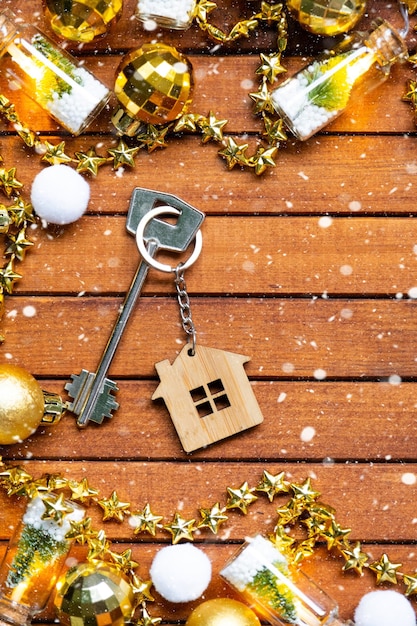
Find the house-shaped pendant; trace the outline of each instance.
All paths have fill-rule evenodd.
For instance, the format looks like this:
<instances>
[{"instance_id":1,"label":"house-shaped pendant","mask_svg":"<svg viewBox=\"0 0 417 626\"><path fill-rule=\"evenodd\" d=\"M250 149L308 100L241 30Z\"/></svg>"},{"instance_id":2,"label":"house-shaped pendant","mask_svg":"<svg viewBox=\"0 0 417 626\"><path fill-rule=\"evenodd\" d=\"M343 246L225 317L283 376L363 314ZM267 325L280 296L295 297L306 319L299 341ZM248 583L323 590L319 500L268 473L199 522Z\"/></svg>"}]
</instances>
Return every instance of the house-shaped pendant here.
<instances>
[{"instance_id":1,"label":"house-shaped pendant","mask_svg":"<svg viewBox=\"0 0 417 626\"><path fill-rule=\"evenodd\" d=\"M168 359L155 364L160 382L151 399L163 398L185 451L190 452L240 432L261 423L263 417L250 383L243 366L250 358L245 356L213 348L205 347L196 344L195 353L191 354L189 345L186 344L171 366Z\"/></svg>"}]
</instances>

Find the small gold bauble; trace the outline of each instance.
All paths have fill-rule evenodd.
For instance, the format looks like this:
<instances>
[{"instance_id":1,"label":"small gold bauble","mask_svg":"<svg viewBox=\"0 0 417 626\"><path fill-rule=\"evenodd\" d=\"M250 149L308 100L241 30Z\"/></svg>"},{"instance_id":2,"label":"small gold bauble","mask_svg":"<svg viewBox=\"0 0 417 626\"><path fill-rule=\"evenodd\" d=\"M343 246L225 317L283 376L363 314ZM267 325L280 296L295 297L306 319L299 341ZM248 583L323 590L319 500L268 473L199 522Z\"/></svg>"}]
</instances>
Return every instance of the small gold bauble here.
<instances>
[{"instance_id":1,"label":"small gold bauble","mask_svg":"<svg viewBox=\"0 0 417 626\"><path fill-rule=\"evenodd\" d=\"M196 607L191 614L186 622L186 626L261 626L258 618L254 612L247 606L240 602L229 598L220 598L209 600Z\"/></svg>"},{"instance_id":2,"label":"small gold bauble","mask_svg":"<svg viewBox=\"0 0 417 626\"><path fill-rule=\"evenodd\" d=\"M300 24L304 29L317 35L334 36L347 32L354 26L363 14L365 9L366 0L287 0L287 6L291 14Z\"/></svg>"},{"instance_id":3,"label":"small gold bauble","mask_svg":"<svg viewBox=\"0 0 417 626\"><path fill-rule=\"evenodd\" d=\"M115 568L105 563L85 563L71 569L57 583L54 604L60 622L66 626L122 626L131 619L134 608L134 593L127 577Z\"/></svg>"},{"instance_id":4,"label":"small gold bauble","mask_svg":"<svg viewBox=\"0 0 417 626\"><path fill-rule=\"evenodd\" d=\"M128 115L143 122L153 124L163 124L179 118L185 111L187 106L191 101L190 97L192 85L191 74L191 66L188 60L173 47L163 44L145 44L138 50L129 53L122 60L117 71L114 90L116 96Z\"/></svg>"},{"instance_id":5,"label":"small gold bauble","mask_svg":"<svg viewBox=\"0 0 417 626\"><path fill-rule=\"evenodd\" d=\"M106 33L112 22L116 21L120 16L123 8L123 0L43 0L46 16L50 23L52 30L59 36L74 41L85 43L90 42L97 37Z\"/></svg>"},{"instance_id":6,"label":"small gold bauble","mask_svg":"<svg viewBox=\"0 0 417 626\"><path fill-rule=\"evenodd\" d=\"M7 445L16 443L25 439L35 432L44 415L44 396L42 390L34 377L25 370L17 366L4 364L0 366L0 445Z\"/></svg>"}]
</instances>

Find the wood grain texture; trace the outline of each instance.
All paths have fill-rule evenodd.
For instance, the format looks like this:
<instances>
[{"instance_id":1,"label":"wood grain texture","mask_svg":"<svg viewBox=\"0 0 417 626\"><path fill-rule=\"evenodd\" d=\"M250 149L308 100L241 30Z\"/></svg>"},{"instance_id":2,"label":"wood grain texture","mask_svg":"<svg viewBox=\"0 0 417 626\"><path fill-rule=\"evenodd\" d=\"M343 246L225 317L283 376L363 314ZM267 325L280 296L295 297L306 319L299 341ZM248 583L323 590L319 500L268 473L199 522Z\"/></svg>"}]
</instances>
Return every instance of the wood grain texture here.
<instances>
[{"instance_id":1,"label":"wood grain texture","mask_svg":"<svg viewBox=\"0 0 417 626\"><path fill-rule=\"evenodd\" d=\"M55 472L79 479L85 477L107 497L113 489L136 509L148 503L168 523L177 509L188 519L198 516L198 508L225 501L228 487L256 486L264 469L274 474L283 471L293 483L310 477L325 503L335 507L337 519L375 560L385 552L409 574L417 570L415 546L417 453L416 346L417 233L415 192L417 183L416 128L411 106L401 100L407 79L416 78L413 66L407 63L393 68L390 78L377 90L367 94L319 135L302 144L291 139L279 149L276 167L257 178L253 171L227 170L215 143L201 144L200 136L169 136L167 149L139 153L135 168L115 171L107 164L90 180L91 198L87 213L77 224L57 228L36 223L28 232L33 245L17 269L23 276L6 302L1 328L0 362L18 364L34 374L42 388L67 397L64 386L72 374L95 369L140 258L135 243L125 228L129 200L136 186L174 193L205 213L202 255L185 276L198 343L251 357L244 368L264 418L262 424L190 454L184 452L163 400L151 401L159 382L154 364L166 358L172 363L185 343L172 276L151 270L110 369L118 384L120 409L101 426L78 430L73 416L68 412L57 427L44 427L20 445L0 447L4 460L23 465L36 476ZM193 112L229 120L224 133L248 144L251 155L261 141L261 126L247 92L256 91L259 53L275 51L275 29L265 24L256 35L227 46L216 46L194 24L187 32L146 32L132 16L136 0L126 0L122 17L107 36L81 47L71 44L67 47L111 88L122 55L156 37L188 54L194 69ZM202 533L196 540L213 562L213 576L205 598L233 595L217 575L221 567L246 536L273 530L277 504L260 495L247 516L233 510L218 535ZM69 155L95 147L100 155L118 141L110 121L116 102L114 98L87 132L77 139L67 135L23 94L9 92L0 75L0 91L12 97L21 116L44 139L54 143L64 140ZM370 570L362 577L342 570L341 559L322 548L302 566L339 604L342 619L351 619L362 594L376 588ZM0 152L5 168L16 167L26 200L34 177L46 165L19 140L12 125L0 121ZM135 535L128 524L104 524L117 552L130 547L144 579L157 550L169 541L167 534ZM330 42L307 34L290 19L289 42L283 61L289 76ZM25 505L24 499L9 500L0 492L0 556ZM183 624L196 604L171 605L157 595L149 610L167 625ZM225 0L213 16L214 23L227 29L241 16L249 16L256 2ZM2 0L22 18L32 20L47 30L40 0ZM384 17L402 27L395 5L381 0L370 0L360 27L366 28L375 17ZM51 602L38 623L53 624L54 614ZM406 39L411 51L417 43L413 28ZM85 548L74 546L72 556L82 561ZM90 509L95 526L102 525L98 509Z\"/></svg>"}]
</instances>

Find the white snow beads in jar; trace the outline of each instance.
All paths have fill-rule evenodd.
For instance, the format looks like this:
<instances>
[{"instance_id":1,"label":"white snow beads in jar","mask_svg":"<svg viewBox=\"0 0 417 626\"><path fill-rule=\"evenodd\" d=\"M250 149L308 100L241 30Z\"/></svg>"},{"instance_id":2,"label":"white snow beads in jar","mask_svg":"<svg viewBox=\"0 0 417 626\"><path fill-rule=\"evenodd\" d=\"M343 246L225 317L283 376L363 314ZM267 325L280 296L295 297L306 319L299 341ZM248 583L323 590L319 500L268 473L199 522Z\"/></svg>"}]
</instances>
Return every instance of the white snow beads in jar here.
<instances>
[{"instance_id":1,"label":"white snow beads in jar","mask_svg":"<svg viewBox=\"0 0 417 626\"><path fill-rule=\"evenodd\" d=\"M330 55L323 59L314 61L287 80L271 92L272 105L277 113L281 116L291 132L300 140L307 140L323 128L346 109L349 103L357 97L375 88L388 77L391 67L396 61L406 58L408 54L404 39L387 21L381 21L378 25L350 50Z\"/></svg>"},{"instance_id":2,"label":"white snow beads in jar","mask_svg":"<svg viewBox=\"0 0 417 626\"><path fill-rule=\"evenodd\" d=\"M186 30L191 24L194 17L196 5L196 0L137 0L136 15L139 20L144 23L146 28L151 30L157 27L167 28L179 30Z\"/></svg>"},{"instance_id":3,"label":"white snow beads in jar","mask_svg":"<svg viewBox=\"0 0 417 626\"><path fill-rule=\"evenodd\" d=\"M20 88L44 109L64 128L74 135L82 133L106 104L110 96L110 91L86 69L71 56L58 47L41 32L30 24L16 24L14 13L6 9L0 12L0 84L6 80L9 88L16 90Z\"/></svg>"}]
</instances>

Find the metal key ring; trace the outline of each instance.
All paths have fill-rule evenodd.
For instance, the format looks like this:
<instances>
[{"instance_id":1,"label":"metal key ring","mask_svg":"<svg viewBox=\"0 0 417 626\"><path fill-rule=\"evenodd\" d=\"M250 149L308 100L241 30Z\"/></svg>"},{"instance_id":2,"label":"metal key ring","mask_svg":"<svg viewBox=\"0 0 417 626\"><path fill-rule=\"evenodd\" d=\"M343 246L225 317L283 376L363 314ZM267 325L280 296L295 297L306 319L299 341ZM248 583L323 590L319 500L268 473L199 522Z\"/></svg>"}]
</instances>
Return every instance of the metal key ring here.
<instances>
[{"instance_id":1,"label":"metal key ring","mask_svg":"<svg viewBox=\"0 0 417 626\"><path fill-rule=\"evenodd\" d=\"M174 267L157 261L150 255L146 247L144 239L144 232L147 225L153 218L163 214L179 215L180 211L174 207L166 206L161 206L150 210L139 222L136 233L136 242L140 253L146 263L158 270L168 273L175 272L178 266ZM191 266L196 261L200 254L202 249L202 237L201 230L198 230L195 239L195 245L192 255L183 263L181 263L181 269L184 270Z\"/></svg>"}]
</instances>

